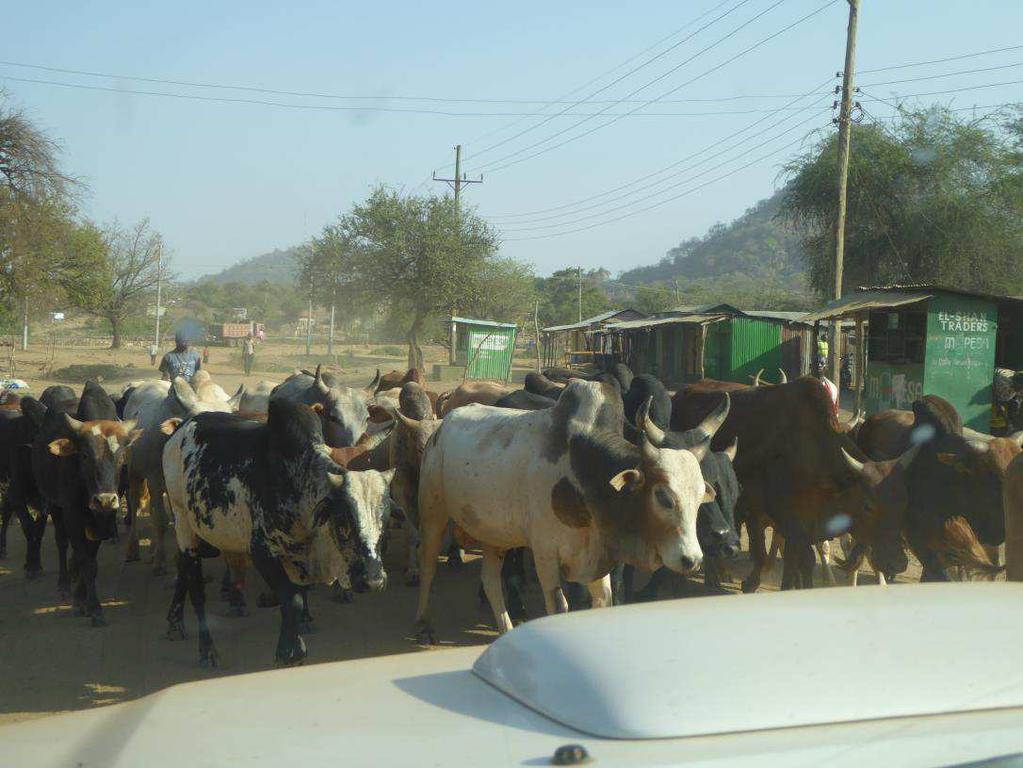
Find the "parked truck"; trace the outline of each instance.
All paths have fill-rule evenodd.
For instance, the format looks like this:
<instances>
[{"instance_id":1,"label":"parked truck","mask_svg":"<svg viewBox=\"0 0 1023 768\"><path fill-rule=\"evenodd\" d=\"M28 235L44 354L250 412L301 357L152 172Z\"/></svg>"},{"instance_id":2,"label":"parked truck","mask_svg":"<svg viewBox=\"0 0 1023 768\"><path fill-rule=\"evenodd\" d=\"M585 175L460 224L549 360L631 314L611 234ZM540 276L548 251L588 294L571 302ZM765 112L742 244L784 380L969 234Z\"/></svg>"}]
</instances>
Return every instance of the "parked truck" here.
<instances>
[{"instance_id":1,"label":"parked truck","mask_svg":"<svg viewBox=\"0 0 1023 768\"><path fill-rule=\"evenodd\" d=\"M239 346L243 340L251 334L255 337L266 330L264 324L253 321L241 322L217 323L211 324L208 339L210 344L222 346Z\"/></svg>"}]
</instances>

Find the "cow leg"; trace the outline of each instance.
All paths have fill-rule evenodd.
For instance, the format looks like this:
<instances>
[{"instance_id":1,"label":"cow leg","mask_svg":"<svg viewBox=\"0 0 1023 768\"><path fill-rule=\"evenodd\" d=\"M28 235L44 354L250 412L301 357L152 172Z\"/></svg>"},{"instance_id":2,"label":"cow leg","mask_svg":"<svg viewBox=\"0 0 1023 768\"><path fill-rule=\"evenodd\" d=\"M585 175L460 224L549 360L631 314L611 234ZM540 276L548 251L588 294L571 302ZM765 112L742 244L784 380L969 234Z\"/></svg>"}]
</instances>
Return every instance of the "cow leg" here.
<instances>
[{"instance_id":1,"label":"cow leg","mask_svg":"<svg viewBox=\"0 0 1023 768\"><path fill-rule=\"evenodd\" d=\"M420 538L418 528L409 521L408 522L409 529L408 556L407 566L405 576L405 584L408 586L417 586L420 582L419 552L420 546Z\"/></svg>"},{"instance_id":2,"label":"cow leg","mask_svg":"<svg viewBox=\"0 0 1023 768\"><path fill-rule=\"evenodd\" d=\"M71 589L72 578L69 572L67 555L69 542L62 510L54 507L48 510L53 521L54 534L58 557L58 590L63 598ZM45 525L46 508L42 514L42 524ZM77 559L73 564L77 565Z\"/></svg>"},{"instance_id":3,"label":"cow leg","mask_svg":"<svg viewBox=\"0 0 1023 768\"><path fill-rule=\"evenodd\" d=\"M205 610L205 582L202 570L202 560L197 550L193 550L185 553L186 583L191 604L196 615L199 637L199 653L201 666L217 667L219 663L219 657L215 648L207 622Z\"/></svg>"},{"instance_id":4,"label":"cow leg","mask_svg":"<svg viewBox=\"0 0 1023 768\"><path fill-rule=\"evenodd\" d=\"M437 559L440 554L448 519L446 514L434 512L431 506L420 509L420 546L419 557L420 563L418 600L416 619L412 634L415 639L423 643L436 644L436 637L429 615L430 592L437 567Z\"/></svg>"},{"instance_id":5,"label":"cow leg","mask_svg":"<svg viewBox=\"0 0 1023 768\"><path fill-rule=\"evenodd\" d=\"M591 582L587 585L587 589L590 595L592 608L600 608L611 607L613 603L613 598L610 573L601 579Z\"/></svg>"},{"instance_id":6,"label":"cow leg","mask_svg":"<svg viewBox=\"0 0 1023 768\"><path fill-rule=\"evenodd\" d=\"M831 545L829 540L824 540L815 544L815 547L820 558L825 582L832 587L836 584L834 573L832 568L830 555L831 549Z\"/></svg>"},{"instance_id":7,"label":"cow leg","mask_svg":"<svg viewBox=\"0 0 1023 768\"><path fill-rule=\"evenodd\" d=\"M47 519L45 506L34 519L28 508L22 499L5 498L4 505L10 504L15 510L26 541L25 574L27 579L34 579L42 573L41 550Z\"/></svg>"},{"instance_id":8,"label":"cow leg","mask_svg":"<svg viewBox=\"0 0 1023 768\"><path fill-rule=\"evenodd\" d=\"M86 540L81 543L79 557L78 575L79 583L84 586L84 596L86 616L90 618L92 626L99 627L106 625L102 607L98 598L96 581L98 573L98 563L97 558L100 542Z\"/></svg>"},{"instance_id":9,"label":"cow leg","mask_svg":"<svg viewBox=\"0 0 1023 768\"><path fill-rule=\"evenodd\" d=\"M501 577L505 555L500 549L486 545L482 546L483 559L481 577L483 588L494 615L496 626L499 633L504 634L512 629L512 623L505 603Z\"/></svg>"},{"instance_id":10,"label":"cow leg","mask_svg":"<svg viewBox=\"0 0 1023 768\"><path fill-rule=\"evenodd\" d=\"M513 625L526 621L528 616L523 599L523 591L525 587L525 568L524 559L526 548L514 548L505 553L501 576L506 591L508 614L512 621Z\"/></svg>"},{"instance_id":11,"label":"cow leg","mask_svg":"<svg viewBox=\"0 0 1023 768\"><path fill-rule=\"evenodd\" d=\"M621 605L625 604L624 574L626 566L623 564L619 564L613 567L609 575L611 585L612 601L612 605Z\"/></svg>"},{"instance_id":12,"label":"cow leg","mask_svg":"<svg viewBox=\"0 0 1023 768\"><path fill-rule=\"evenodd\" d=\"M784 558L784 538L775 527L772 532L772 536L770 548L766 558L765 569L769 571L773 569L778 559L779 551Z\"/></svg>"},{"instance_id":13,"label":"cow leg","mask_svg":"<svg viewBox=\"0 0 1023 768\"><path fill-rule=\"evenodd\" d=\"M245 576L247 567L247 555L228 553L224 552L223 557L226 565L221 587L221 595L229 601L231 615L237 617L243 617L248 615L247 606L244 593Z\"/></svg>"},{"instance_id":14,"label":"cow leg","mask_svg":"<svg viewBox=\"0 0 1023 768\"><path fill-rule=\"evenodd\" d=\"M136 562L140 560L139 543L139 514L142 500L144 480L133 475L129 475L127 494L127 508L129 519L129 525L128 544L126 549L125 562Z\"/></svg>"},{"instance_id":15,"label":"cow leg","mask_svg":"<svg viewBox=\"0 0 1023 768\"><path fill-rule=\"evenodd\" d=\"M152 571L154 575L162 575L166 573L165 537L168 526L168 518L164 504L164 497L162 485L147 480L150 497L149 504L150 516L153 540L151 548L153 553L153 566Z\"/></svg>"},{"instance_id":16,"label":"cow leg","mask_svg":"<svg viewBox=\"0 0 1023 768\"><path fill-rule=\"evenodd\" d=\"M556 613L566 613L570 610L561 585L559 561L556 552L546 552L534 549L534 557L538 579L543 593L546 611L548 615Z\"/></svg>"},{"instance_id":17,"label":"cow leg","mask_svg":"<svg viewBox=\"0 0 1023 768\"><path fill-rule=\"evenodd\" d=\"M307 656L306 647L298 630L303 608L300 588L291 582L279 560L266 551L256 550L253 554L253 563L268 584L278 595L281 615L281 624L275 658L276 664L280 666L291 666L301 664Z\"/></svg>"},{"instance_id":18,"label":"cow leg","mask_svg":"<svg viewBox=\"0 0 1023 768\"><path fill-rule=\"evenodd\" d=\"M767 556L765 544L765 528L761 515L755 512L751 512L747 517L747 532L749 537L750 553L753 566L749 576L743 580L741 587L744 593L756 592L761 583L761 575L767 562Z\"/></svg>"},{"instance_id":19,"label":"cow leg","mask_svg":"<svg viewBox=\"0 0 1023 768\"><path fill-rule=\"evenodd\" d=\"M624 564L621 569L621 600L620 604L629 604L635 601L635 597L633 585L635 577L635 566L628 564Z\"/></svg>"},{"instance_id":20,"label":"cow leg","mask_svg":"<svg viewBox=\"0 0 1023 768\"><path fill-rule=\"evenodd\" d=\"M190 564L189 560L190 556L183 551L179 551L177 559L177 572L173 594L167 617L168 627L166 635L169 640L185 639L185 633L183 617L184 613L184 602L188 589L188 584Z\"/></svg>"},{"instance_id":21,"label":"cow leg","mask_svg":"<svg viewBox=\"0 0 1023 768\"><path fill-rule=\"evenodd\" d=\"M3 502L0 506L0 558L6 558L7 554L7 539L8 529L13 512L13 508L9 500L10 492L10 485L5 489Z\"/></svg>"},{"instance_id":22,"label":"cow leg","mask_svg":"<svg viewBox=\"0 0 1023 768\"><path fill-rule=\"evenodd\" d=\"M314 631L313 624L313 618L309 608L309 600L308 596L309 590L309 586L302 586L298 588L301 605L297 625L297 630L300 635L310 634Z\"/></svg>"}]
</instances>

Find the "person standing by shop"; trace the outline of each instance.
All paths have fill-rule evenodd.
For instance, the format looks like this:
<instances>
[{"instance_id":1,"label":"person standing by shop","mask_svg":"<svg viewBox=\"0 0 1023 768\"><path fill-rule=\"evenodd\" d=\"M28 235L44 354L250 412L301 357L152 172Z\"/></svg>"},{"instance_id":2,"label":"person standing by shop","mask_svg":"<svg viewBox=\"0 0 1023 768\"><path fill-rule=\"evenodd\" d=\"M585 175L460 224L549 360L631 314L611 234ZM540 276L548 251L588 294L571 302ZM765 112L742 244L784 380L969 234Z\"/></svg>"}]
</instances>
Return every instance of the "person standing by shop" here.
<instances>
[{"instance_id":1,"label":"person standing by shop","mask_svg":"<svg viewBox=\"0 0 1023 768\"><path fill-rule=\"evenodd\" d=\"M247 376L253 372L253 363L256 358L256 341L251 332L245 339L247 340L241 343L241 363L246 371Z\"/></svg>"}]
</instances>

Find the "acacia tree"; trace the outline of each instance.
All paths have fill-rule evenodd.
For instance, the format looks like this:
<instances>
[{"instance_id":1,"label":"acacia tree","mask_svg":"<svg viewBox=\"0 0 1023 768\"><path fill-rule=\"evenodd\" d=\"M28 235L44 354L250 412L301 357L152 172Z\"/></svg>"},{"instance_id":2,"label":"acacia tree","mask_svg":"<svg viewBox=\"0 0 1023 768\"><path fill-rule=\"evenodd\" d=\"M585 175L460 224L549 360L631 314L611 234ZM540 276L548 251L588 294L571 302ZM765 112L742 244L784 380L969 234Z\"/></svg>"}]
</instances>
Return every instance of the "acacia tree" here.
<instances>
[{"instance_id":1,"label":"acacia tree","mask_svg":"<svg viewBox=\"0 0 1023 768\"><path fill-rule=\"evenodd\" d=\"M95 316L103 318L110 323L112 335L111 348L120 348L123 322L132 314L142 312L160 277L169 278L166 266L160 267L162 244L161 236L150 228L149 219L144 219L126 230L112 224L102 232L102 254L100 275L93 290L84 293L75 291L69 297L74 305Z\"/></svg>"},{"instance_id":2,"label":"acacia tree","mask_svg":"<svg viewBox=\"0 0 1023 768\"><path fill-rule=\"evenodd\" d=\"M421 338L427 321L438 314L469 305L478 298L482 279L496 252L498 239L490 226L471 211L459 211L451 198L406 196L380 186L364 203L357 205L336 223L336 236L352 256L341 271L351 296L365 302L383 305L393 314L408 317L407 338L409 347L408 366L423 369Z\"/></svg>"},{"instance_id":3,"label":"acacia tree","mask_svg":"<svg viewBox=\"0 0 1023 768\"><path fill-rule=\"evenodd\" d=\"M853 127L845 249L844 290L863 284L926 282L1008 294L1023 287L1023 274L1018 261L1023 248L1023 208L1019 192L1020 155L1013 152L1012 137L990 120L965 120L945 108L936 107L921 112L905 113L891 129L866 124ZM786 168L789 178L780 215L796 226L801 238L813 288L820 294L829 295L833 283L834 225L837 208L837 149L835 136L829 136Z\"/></svg>"}]
</instances>

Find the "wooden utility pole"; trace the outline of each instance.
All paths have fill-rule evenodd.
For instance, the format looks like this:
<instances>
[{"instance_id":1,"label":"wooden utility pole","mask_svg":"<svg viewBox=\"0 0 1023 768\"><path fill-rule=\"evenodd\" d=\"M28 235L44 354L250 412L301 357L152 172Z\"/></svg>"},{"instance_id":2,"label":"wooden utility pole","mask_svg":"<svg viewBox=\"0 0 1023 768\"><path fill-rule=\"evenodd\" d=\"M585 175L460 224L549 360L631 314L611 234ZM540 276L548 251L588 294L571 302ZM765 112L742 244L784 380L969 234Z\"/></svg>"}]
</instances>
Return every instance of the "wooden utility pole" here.
<instances>
[{"instance_id":1,"label":"wooden utility pole","mask_svg":"<svg viewBox=\"0 0 1023 768\"><path fill-rule=\"evenodd\" d=\"M538 373L541 371L541 349L540 351L541 339L538 316L539 304L539 300L536 298L534 308L534 318L535 340L536 369Z\"/></svg>"},{"instance_id":2,"label":"wooden utility pole","mask_svg":"<svg viewBox=\"0 0 1023 768\"><path fill-rule=\"evenodd\" d=\"M582 315L582 269L580 266L578 269L578 321L581 322L583 318Z\"/></svg>"},{"instance_id":3,"label":"wooden utility pole","mask_svg":"<svg viewBox=\"0 0 1023 768\"><path fill-rule=\"evenodd\" d=\"M335 313L335 299L333 295L330 307L330 322L328 340L328 356L333 356L334 352Z\"/></svg>"},{"instance_id":4,"label":"wooden utility pole","mask_svg":"<svg viewBox=\"0 0 1023 768\"><path fill-rule=\"evenodd\" d=\"M834 296L836 300L841 298L843 290L844 241L847 203L847 189L851 136L851 120L855 56L856 35L860 0L847 0L849 7L849 15L842 89L842 95L839 119L838 174L838 207L835 232L835 273ZM840 378L841 337L840 328L840 321L836 320L834 324L833 343L831 347L833 380L838 385Z\"/></svg>"},{"instance_id":5,"label":"wooden utility pole","mask_svg":"<svg viewBox=\"0 0 1023 768\"><path fill-rule=\"evenodd\" d=\"M308 302L307 327L305 350L306 357L311 354L312 333L312 322L313 302L311 293Z\"/></svg>"},{"instance_id":6,"label":"wooden utility pole","mask_svg":"<svg viewBox=\"0 0 1023 768\"><path fill-rule=\"evenodd\" d=\"M23 300L23 315L22 338L21 348L24 352L28 349L29 331L28 306L28 296L26 294Z\"/></svg>"},{"instance_id":7,"label":"wooden utility pole","mask_svg":"<svg viewBox=\"0 0 1023 768\"><path fill-rule=\"evenodd\" d=\"M454 178L440 178L436 176L436 172L433 173L433 180L448 183L454 191L454 199L456 210L459 208L461 187L467 184L480 184L484 181L482 175L477 179L469 179L461 172L461 153L462 147L459 143L455 148L456 153Z\"/></svg>"}]
</instances>

